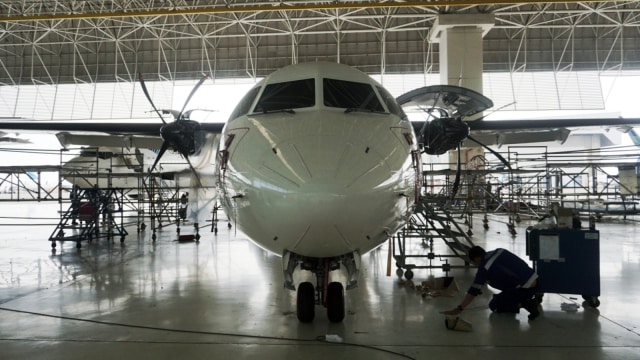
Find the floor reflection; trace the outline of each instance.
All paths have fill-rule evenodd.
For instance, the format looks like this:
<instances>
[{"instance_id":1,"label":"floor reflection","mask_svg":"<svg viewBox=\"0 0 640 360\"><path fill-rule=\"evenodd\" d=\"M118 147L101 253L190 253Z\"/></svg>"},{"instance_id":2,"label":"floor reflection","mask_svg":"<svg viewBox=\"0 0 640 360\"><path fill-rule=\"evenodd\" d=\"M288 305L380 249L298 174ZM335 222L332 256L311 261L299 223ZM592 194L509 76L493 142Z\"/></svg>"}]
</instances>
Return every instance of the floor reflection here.
<instances>
[{"instance_id":1,"label":"floor reflection","mask_svg":"<svg viewBox=\"0 0 640 360\"><path fill-rule=\"evenodd\" d=\"M538 357L579 356L591 359L634 358L640 345L639 316L635 310L640 302L640 243L634 238L638 225L612 222L599 224L601 235L601 306L597 309L583 307L581 298L556 294L545 294L542 316L530 323L523 314L508 316L490 313L486 307L492 292L487 290L463 315L474 327L470 334L446 331L442 312L460 301L474 274L474 269L454 269L448 274L455 277L462 291L454 298L422 296L414 290L399 285L395 273L395 261L391 262L391 276L387 278L388 244L362 257L360 287L346 293L347 316L341 324L328 323L323 307L316 307L316 320L310 324L298 323L295 312L296 293L284 289L280 258L255 246L242 234L222 227L217 236L204 231L200 242L176 242L176 232L169 227L159 232L155 243L145 231L137 235L133 228L124 243L102 239L85 244L79 251L72 243L64 243L53 255L47 239L52 228L0 228L0 307L66 317L55 319L0 310L0 346L9 357L24 353L37 359L45 348L50 359L93 354L101 343L108 344L110 356L166 356L179 346L181 356L191 358L243 356L259 346L261 357L317 359L321 358L386 359L391 355L376 350L341 347L315 342L316 338L329 334L339 335L343 341L409 353L415 358L438 357L490 356L496 360L517 358L522 351L533 351ZM501 224L495 223L487 232L477 230L473 240L486 248L505 247L524 257L524 235L527 224L521 224L514 239ZM415 282L445 275L441 268L415 271ZM582 306L572 314L561 309L562 302L575 302ZM260 337L264 336L288 339L285 345ZM97 324L73 322L70 318L101 321ZM235 334L233 339L212 334ZM129 330L117 324L139 326ZM33 344L39 339L50 339L45 343ZM418 245L416 251L430 251ZM88 338L95 342L84 346ZM5 206L1 211L13 211Z\"/></svg>"}]
</instances>

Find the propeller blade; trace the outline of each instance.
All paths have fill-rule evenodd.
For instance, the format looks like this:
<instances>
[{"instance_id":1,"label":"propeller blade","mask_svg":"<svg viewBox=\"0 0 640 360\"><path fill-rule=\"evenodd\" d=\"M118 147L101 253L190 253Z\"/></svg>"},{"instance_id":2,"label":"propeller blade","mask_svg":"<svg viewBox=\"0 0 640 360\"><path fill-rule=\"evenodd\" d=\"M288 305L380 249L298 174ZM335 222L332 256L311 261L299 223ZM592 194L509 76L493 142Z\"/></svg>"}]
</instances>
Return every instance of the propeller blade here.
<instances>
[{"instance_id":1,"label":"propeller blade","mask_svg":"<svg viewBox=\"0 0 640 360\"><path fill-rule=\"evenodd\" d=\"M210 218L216 199L216 193L215 189L211 190L207 187L204 187L196 183L197 178L192 177L188 189L188 207L187 218L195 224L204 224L206 221L212 219Z\"/></svg>"},{"instance_id":2,"label":"propeller blade","mask_svg":"<svg viewBox=\"0 0 640 360\"><path fill-rule=\"evenodd\" d=\"M177 120L181 119L183 113L186 108L192 97L198 89L204 82L208 77L208 75L204 75L194 87L189 95L186 100L177 118L176 117Z\"/></svg>"},{"instance_id":3,"label":"propeller blade","mask_svg":"<svg viewBox=\"0 0 640 360\"><path fill-rule=\"evenodd\" d=\"M138 74L139 79L143 92L154 110L156 112L163 123L166 124L166 122L163 118L160 112L156 107L152 100L145 83L143 77L141 73Z\"/></svg>"},{"instance_id":4,"label":"propeller blade","mask_svg":"<svg viewBox=\"0 0 640 360\"><path fill-rule=\"evenodd\" d=\"M149 169L149 173L152 173L160 159L166 151L168 149L169 145L167 142L168 141L164 141L160 150L151 168Z\"/></svg>"},{"instance_id":5,"label":"propeller blade","mask_svg":"<svg viewBox=\"0 0 640 360\"><path fill-rule=\"evenodd\" d=\"M480 145L484 148L486 149L494 155L500 160L501 160L504 165L508 167L509 170L513 170L512 169L509 163L504 157L494 150L470 136L467 136L468 139Z\"/></svg>"},{"instance_id":6,"label":"propeller blade","mask_svg":"<svg viewBox=\"0 0 640 360\"><path fill-rule=\"evenodd\" d=\"M197 181L197 185L202 188L203 186L199 176L196 170L193 166L188 156L184 156L194 176Z\"/></svg>"},{"instance_id":7,"label":"propeller blade","mask_svg":"<svg viewBox=\"0 0 640 360\"><path fill-rule=\"evenodd\" d=\"M433 117L432 113L435 108L435 106L437 103L441 94L439 92L433 104L430 109L423 109L424 112L428 114L428 117L418 134L419 138L424 139L424 134L428 125L429 119Z\"/></svg>"},{"instance_id":8,"label":"propeller blade","mask_svg":"<svg viewBox=\"0 0 640 360\"><path fill-rule=\"evenodd\" d=\"M458 190L460 185L461 171L461 148L460 144L458 144L457 151L457 163L456 176L452 187L451 198L452 202Z\"/></svg>"}]
</instances>

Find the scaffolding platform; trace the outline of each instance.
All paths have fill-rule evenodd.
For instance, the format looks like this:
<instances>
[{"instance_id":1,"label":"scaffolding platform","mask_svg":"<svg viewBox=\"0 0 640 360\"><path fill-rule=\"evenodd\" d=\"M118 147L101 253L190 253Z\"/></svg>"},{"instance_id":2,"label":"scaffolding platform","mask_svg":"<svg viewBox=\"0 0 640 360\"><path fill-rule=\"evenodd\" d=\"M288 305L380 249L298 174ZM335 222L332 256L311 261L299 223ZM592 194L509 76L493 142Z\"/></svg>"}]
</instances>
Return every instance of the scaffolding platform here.
<instances>
[{"instance_id":1,"label":"scaffolding platform","mask_svg":"<svg viewBox=\"0 0 640 360\"><path fill-rule=\"evenodd\" d=\"M119 237L122 243L128 234L123 225L123 198L122 191L117 189L108 189L90 188L84 189L76 188L72 190L70 207L62 212L60 221L50 236L51 247L55 250L58 242L70 241L75 242L78 249L82 247L82 241L90 241L94 239Z\"/></svg>"}]
</instances>

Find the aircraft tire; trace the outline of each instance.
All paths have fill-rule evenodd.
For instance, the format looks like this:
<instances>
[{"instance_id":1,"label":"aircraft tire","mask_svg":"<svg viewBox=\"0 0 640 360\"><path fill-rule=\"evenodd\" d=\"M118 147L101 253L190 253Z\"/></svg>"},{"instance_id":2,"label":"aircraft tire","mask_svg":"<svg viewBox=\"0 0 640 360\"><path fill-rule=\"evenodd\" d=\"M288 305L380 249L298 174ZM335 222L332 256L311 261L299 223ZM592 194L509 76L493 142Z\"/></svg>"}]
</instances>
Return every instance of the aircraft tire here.
<instances>
[{"instance_id":1,"label":"aircraft tire","mask_svg":"<svg viewBox=\"0 0 640 360\"><path fill-rule=\"evenodd\" d=\"M297 316L299 321L305 323L309 323L313 321L315 314L315 290L313 284L310 282L303 282L298 286L297 295Z\"/></svg>"},{"instance_id":2,"label":"aircraft tire","mask_svg":"<svg viewBox=\"0 0 640 360\"><path fill-rule=\"evenodd\" d=\"M342 283L338 282L332 282L328 285L327 294L327 316L330 322L337 323L342 322L345 316L345 312L344 289Z\"/></svg>"}]
</instances>

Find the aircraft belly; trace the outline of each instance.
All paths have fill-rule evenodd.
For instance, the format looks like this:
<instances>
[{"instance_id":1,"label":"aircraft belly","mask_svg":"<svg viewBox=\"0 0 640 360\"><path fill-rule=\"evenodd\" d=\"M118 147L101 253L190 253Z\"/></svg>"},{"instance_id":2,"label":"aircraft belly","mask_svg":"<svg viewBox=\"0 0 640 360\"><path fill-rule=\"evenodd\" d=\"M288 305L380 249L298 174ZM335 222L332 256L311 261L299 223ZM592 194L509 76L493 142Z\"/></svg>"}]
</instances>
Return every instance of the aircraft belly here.
<instances>
[{"instance_id":1,"label":"aircraft belly","mask_svg":"<svg viewBox=\"0 0 640 360\"><path fill-rule=\"evenodd\" d=\"M247 235L261 246L280 255L285 249L301 255L313 257L330 257L345 254L356 250L366 252L376 247L398 228L404 221L407 210L407 203L405 198L388 193L381 195L378 190L354 196L317 194L298 194L284 195L276 192L264 191L254 193L249 192L236 209L238 224Z\"/></svg>"}]
</instances>

